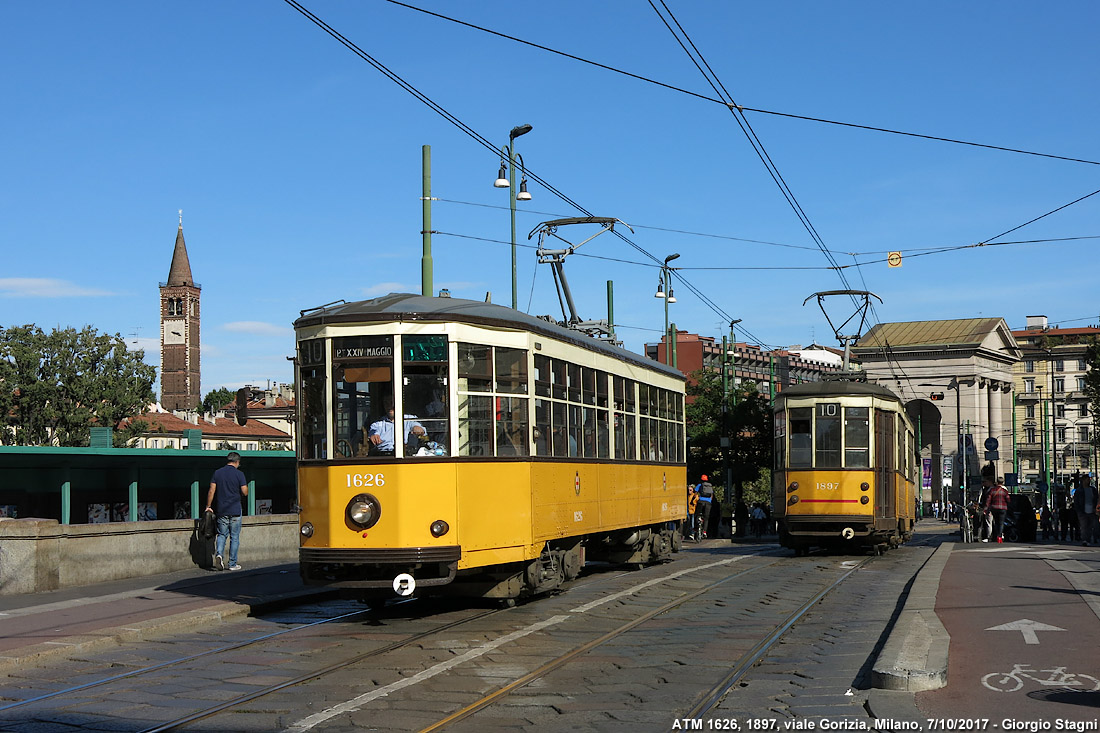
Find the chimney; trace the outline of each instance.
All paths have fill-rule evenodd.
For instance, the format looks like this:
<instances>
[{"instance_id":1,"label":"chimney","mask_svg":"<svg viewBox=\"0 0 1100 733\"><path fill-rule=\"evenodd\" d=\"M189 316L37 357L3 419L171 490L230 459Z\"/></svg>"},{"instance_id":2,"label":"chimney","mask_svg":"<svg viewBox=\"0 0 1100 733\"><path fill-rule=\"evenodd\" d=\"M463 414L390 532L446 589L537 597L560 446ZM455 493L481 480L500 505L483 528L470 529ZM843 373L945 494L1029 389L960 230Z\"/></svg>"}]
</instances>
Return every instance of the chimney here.
<instances>
[{"instance_id":1,"label":"chimney","mask_svg":"<svg viewBox=\"0 0 1100 733\"><path fill-rule=\"evenodd\" d=\"M1048 318L1044 315L1030 315L1026 317L1026 330L1031 331L1044 331L1048 329Z\"/></svg>"},{"instance_id":2,"label":"chimney","mask_svg":"<svg viewBox=\"0 0 1100 733\"><path fill-rule=\"evenodd\" d=\"M265 408L269 409L275 407L275 397L274 393L269 390L265 392L264 400Z\"/></svg>"}]
</instances>

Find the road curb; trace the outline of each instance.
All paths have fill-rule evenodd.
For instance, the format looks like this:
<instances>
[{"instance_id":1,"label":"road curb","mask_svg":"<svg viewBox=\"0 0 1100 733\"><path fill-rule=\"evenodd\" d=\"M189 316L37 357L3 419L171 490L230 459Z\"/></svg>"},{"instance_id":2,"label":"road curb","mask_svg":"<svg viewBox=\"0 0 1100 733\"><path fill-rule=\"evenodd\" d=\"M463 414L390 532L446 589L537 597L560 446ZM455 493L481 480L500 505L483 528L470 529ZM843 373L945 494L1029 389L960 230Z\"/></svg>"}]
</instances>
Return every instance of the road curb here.
<instances>
[{"instance_id":1,"label":"road curb","mask_svg":"<svg viewBox=\"0 0 1100 733\"><path fill-rule=\"evenodd\" d=\"M872 669L871 680L872 687L883 690L914 692L936 689L946 686L950 637L935 612L935 604L941 576L955 543L942 543L917 574L902 610L887 639Z\"/></svg>"}]
</instances>

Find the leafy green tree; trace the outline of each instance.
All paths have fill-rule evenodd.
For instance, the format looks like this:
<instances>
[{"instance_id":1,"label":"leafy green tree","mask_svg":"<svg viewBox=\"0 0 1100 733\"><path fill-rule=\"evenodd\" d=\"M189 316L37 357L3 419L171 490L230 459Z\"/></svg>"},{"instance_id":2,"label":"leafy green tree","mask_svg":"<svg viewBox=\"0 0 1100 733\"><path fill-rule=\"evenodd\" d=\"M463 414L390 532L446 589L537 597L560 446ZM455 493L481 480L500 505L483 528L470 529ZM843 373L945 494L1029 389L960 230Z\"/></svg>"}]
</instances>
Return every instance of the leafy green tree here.
<instances>
[{"instance_id":1,"label":"leafy green tree","mask_svg":"<svg viewBox=\"0 0 1100 733\"><path fill-rule=\"evenodd\" d=\"M92 426L116 427L123 419L140 414L155 398L152 388L156 369L143 361L144 351L130 351L121 336L100 334L93 327L57 329L48 333L33 325L0 328L0 394L0 408L7 417L9 429L0 431L0 442L17 445L87 446Z\"/></svg>"},{"instance_id":2,"label":"leafy green tree","mask_svg":"<svg viewBox=\"0 0 1100 733\"><path fill-rule=\"evenodd\" d=\"M207 414L221 410L225 406L234 402L236 398L236 392L223 387L216 390L210 391L204 398L201 405L203 412Z\"/></svg>"},{"instance_id":3,"label":"leafy green tree","mask_svg":"<svg viewBox=\"0 0 1100 733\"><path fill-rule=\"evenodd\" d=\"M1088 399L1090 412L1093 417L1093 429L1091 439L1092 445L1100 445L1100 434L1098 428L1097 416L1100 416L1100 341L1094 338L1090 338L1085 357L1087 369L1085 376L1085 386L1084 393Z\"/></svg>"},{"instance_id":4,"label":"leafy green tree","mask_svg":"<svg viewBox=\"0 0 1100 733\"><path fill-rule=\"evenodd\" d=\"M762 471L771 467L773 420L768 397L759 392L754 382L745 381L732 390L732 403L729 410L730 457L733 481L736 487L758 480ZM686 408L688 442L688 474L693 478L706 473L724 482L721 440L723 433L723 402L721 373L711 370L699 370L690 375L696 383L688 386L687 393L693 400ZM733 497L726 492L727 501Z\"/></svg>"}]
</instances>

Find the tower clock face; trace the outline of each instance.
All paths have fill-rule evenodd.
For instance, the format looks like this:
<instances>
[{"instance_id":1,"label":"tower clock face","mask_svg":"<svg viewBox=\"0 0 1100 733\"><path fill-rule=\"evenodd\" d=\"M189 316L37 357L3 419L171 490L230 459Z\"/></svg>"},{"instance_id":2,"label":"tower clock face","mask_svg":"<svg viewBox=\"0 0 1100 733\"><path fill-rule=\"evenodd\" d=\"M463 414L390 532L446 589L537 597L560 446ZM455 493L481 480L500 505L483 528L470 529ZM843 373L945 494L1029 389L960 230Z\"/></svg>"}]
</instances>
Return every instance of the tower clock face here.
<instances>
[{"instance_id":1,"label":"tower clock face","mask_svg":"<svg viewBox=\"0 0 1100 733\"><path fill-rule=\"evenodd\" d=\"M163 343L167 345L176 344L185 344L185 320L166 320L164 323L164 328Z\"/></svg>"}]
</instances>

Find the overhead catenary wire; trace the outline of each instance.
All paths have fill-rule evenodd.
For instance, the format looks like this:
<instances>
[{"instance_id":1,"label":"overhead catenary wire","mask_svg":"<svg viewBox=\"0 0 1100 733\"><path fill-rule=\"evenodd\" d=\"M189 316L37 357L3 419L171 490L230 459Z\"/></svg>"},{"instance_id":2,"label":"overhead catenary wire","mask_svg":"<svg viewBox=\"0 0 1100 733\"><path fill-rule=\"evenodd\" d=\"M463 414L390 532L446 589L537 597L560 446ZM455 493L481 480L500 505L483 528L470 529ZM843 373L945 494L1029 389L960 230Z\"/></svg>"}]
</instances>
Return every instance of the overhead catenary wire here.
<instances>
[{"instance_id":1,"label":"overhead catenary wire","mask_svg":"<svg viewBox=\"0 0 1100 733\"><path fill-rule=\"evenodd\" d=\"M501 153L494 144L376 59L296 0L283 0L289 5L344 46L471 138L497 156ZM559 198L587 216L594 216L591 212L519 162L516 166L531 179ZM678 279L705 304L725 320L732 320L728 314L702 291L678 274ZM643 255L656 263L660 260L617 230L613 230L616 236Z\"/></svg>"},{"instance_id":2,"label":"overhead catenary wire","mask_svg":"<svg viewBox=\"0 0 1100 733\"><path fill-rule=\"evenodd\" d=\"M930 246L911 248L900 247L889 250L902 253L906 257L913 257L944 253L976 248L1015 245L1064 243L1100 239L1100 235L1083 235L1079 236L1043 238L997 242L987 241L957 245ZM752 244L809 251L818 251L817 247L784 243L706 232L699 232L683 229L631 223L631 228L649 230ZM436 202L509 211L510 207L501 205L442 198L435 198ZM567 215L556 212L547 212L525 208L519 213L556 217L560 218ZM867 256L883 254L886 250L848 252L842 253L851 256ZM708 266L704 268L683 267L684 270L702 269L709 270L742 269L735 267L728 268ZM885 256L881 259L861 261L858 265L875 264L888 261ZM848 264L840 267L849 268L857 264Z\"/></svg>"},{"instance_id":3,"label":"overhead catenary wire","mask_svg":"<svg viewBox=\"0 0 1100 733\"><path fill-rule=\"evenodd\" d=\"M904 136L938 142L981 148L997 151L1100 166L1100 161L1040 152L928 134L919 133L878 126L835 120L814 116L736 105L742 111L894 135ZM398 0L385 0L392 4L446 21L585 64L708 102L730 106L721 99L703 94L550 47L409 4Z\"/></svg>"}]
</instances>

